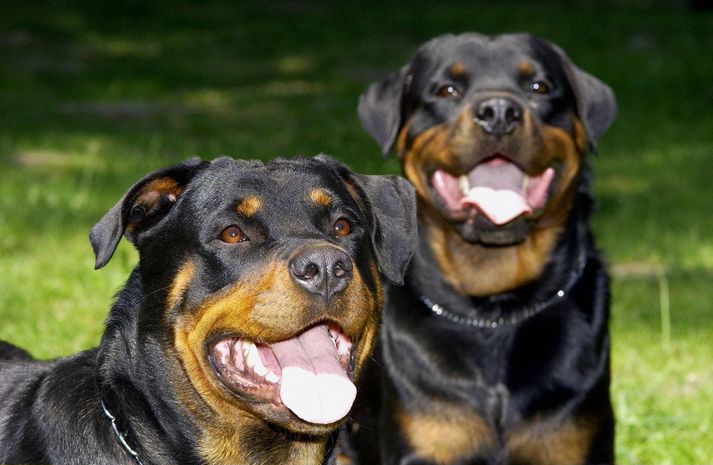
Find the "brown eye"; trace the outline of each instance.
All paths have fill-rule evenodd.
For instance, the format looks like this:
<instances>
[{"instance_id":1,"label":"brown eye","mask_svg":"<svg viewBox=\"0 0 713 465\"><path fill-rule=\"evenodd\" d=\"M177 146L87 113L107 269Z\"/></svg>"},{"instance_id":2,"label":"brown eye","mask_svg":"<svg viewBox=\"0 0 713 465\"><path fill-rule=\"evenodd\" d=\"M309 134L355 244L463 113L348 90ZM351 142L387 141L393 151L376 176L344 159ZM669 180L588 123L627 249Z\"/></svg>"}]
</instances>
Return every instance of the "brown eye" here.
<instances>
[{"instance_id":1,"label":"brown eye","mask_svg":"<svg viewBox=\"0 0 713 465\"><path fill-rule=\"evenodd\" d=\"M458 89L453 85L450 84L442 86L437 90L436 95L439 97L445 98L448 97L455 97L459 96L459 94Z\"/></svg>"},{"instance_id":2,"label":"brown eye","mask_svg":"<svg viewBox=\"0 0 713 465\"><path fill-rule=\"evenodd\" d=\"M544 82L540 81L536 81L532 83L530 87L532 91L536 93L541 95L545 95L549 93L550 91L549 86Z\"/></svg>"},{"instance_id":3,"label":"brown eye","mask_svg":"<svg viewBox=\"0 0 713 465\"><path fill-rule=\"evenodd\" d=\"M340 218L335 222L333 227L334 231L338 237L345 237L351 233L352 226L349 221L343 218Z\"/></svg>"},{"instance_id":4,"label":"brown eye","mask_svg":"<svg viewBox=\"0 0 713 465\"><path fill-rule=\"evenodd\" d=\"M233 225L226 228L221 232L220 236L220 240L226 243L232 244L248 240L247 236L245 235L239 227Z\"/></svg>"}]
</instances>

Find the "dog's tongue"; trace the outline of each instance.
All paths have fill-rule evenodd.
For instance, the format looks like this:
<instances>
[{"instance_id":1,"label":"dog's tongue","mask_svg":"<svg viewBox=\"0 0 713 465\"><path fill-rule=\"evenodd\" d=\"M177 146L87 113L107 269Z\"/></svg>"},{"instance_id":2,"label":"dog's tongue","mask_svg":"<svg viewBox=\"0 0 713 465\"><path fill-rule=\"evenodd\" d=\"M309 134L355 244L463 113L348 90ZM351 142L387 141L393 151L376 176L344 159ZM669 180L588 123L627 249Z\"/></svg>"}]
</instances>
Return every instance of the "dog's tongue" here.
<instances>
[{"instance_id":1,"label":"dog's tongue","mask_svg":"<svg viewBox=\"0 0 713 465\"><path fill-rule=\"evenodd\" d=\"M284 405L300 418L311 423L326 424L336 422L347 415L354 401L356 394L356 388L347 375L338 358L337 350L326 325L322 325L312 328L292 339L271 344L272 350L281 368L281 377L280 396Z\"/></svg>"},{"instance_id":2,"label":"dog's tongue","mask_svg":"<svg viewBox=\"0 0 713 465\"><path fill-rule=\"evenodd\" d=\"M493 224L500 225L507 223L523 214L531 214L532 210L526 199L526 193L523 186L524 174L516 165L495 157L495 159L480 164L467 175L471 187L466 195L461 200L461 206L472 205L488 217Z\"/></svg>"},{"instance_id":3,"label":"dog's tongue","mask_svg":"<svg viewBox=\"0 0 713 465\"><path fill-rule=\"evenodd\" d=\"M530 214L532 211L524 200L523 197L516 192L511 190L500 190L487 187L477 187L470 190L467 196L463 198L463 205L472 205L488 217L493 224L502 225L507 223L524 214Z\"/></svg>"}]
</instances>

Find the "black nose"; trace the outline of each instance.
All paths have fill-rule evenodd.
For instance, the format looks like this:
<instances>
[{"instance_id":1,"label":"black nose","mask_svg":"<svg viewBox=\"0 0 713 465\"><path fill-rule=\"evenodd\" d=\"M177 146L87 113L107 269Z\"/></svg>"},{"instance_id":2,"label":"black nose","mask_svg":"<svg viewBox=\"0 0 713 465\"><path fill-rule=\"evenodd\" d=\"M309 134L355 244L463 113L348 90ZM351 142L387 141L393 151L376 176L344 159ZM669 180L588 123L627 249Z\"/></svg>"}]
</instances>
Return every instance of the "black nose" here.
<instances>
[{"instance_id":1,"label":"black nose","mask_svg":"<svg viewBox=\"0 0 713 465\"><path fill-rule=\"evenodd\" d=\"M292 276L295 282L311 293L327 299L346 288L351 278L353 266L350 257L344 252L334 247L320 247L306 250L293 257L290 261L289 266Z\"/></svg>"},{"instance_id":2,"label":"black nose","mask_svg":"<svg viewBox=\"0 0 713 465\"><path fill-rule=\"evenodd\" d=\"M492 97L479 102L476 107L475 118L475 122L481 126L485 131L498 137L512 132L522 121L522 109L519 104L510 98L502 97Z\"/></svg>"}]
</instances>

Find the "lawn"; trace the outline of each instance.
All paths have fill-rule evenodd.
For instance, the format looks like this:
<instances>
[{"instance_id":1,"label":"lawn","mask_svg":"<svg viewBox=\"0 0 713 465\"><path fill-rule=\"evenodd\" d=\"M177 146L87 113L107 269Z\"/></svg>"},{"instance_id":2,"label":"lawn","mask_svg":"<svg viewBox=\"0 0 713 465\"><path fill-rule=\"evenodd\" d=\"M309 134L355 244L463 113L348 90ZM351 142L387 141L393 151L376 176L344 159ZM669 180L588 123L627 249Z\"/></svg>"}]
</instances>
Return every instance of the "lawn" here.
<instances>
[{"instance_id":1,"label":"lawn","mask_svg":"<svg viewBox=\"0 0 713 465\"><path fill-rule=\"evenodd\" d=\"M713 13L692 12L685 2L579 2L450 2L446 4L279 2L232 3L76 2L64 7L60 2L0 2L0 338L27 347L36 357L59 357L97 344L112 297L136 261L135 252L124 242L108 267L95 272L87 231L133 182L149 170L196 154L209 159L221 154L249 158L331 153L366 173L397 173L398 163L382 160L377 147L360 127L355 114L356 99L367 84L404 63L418 44L437 34L472 30L488 33L526 30L560 43L577 64L608 82L618 95L620 117L600 142L600 152L594 159L598 204L594 228L613 272L613 397L618 418L617 453L619 464L713 464L713 172Z\"/></svg>"}]
</instances>

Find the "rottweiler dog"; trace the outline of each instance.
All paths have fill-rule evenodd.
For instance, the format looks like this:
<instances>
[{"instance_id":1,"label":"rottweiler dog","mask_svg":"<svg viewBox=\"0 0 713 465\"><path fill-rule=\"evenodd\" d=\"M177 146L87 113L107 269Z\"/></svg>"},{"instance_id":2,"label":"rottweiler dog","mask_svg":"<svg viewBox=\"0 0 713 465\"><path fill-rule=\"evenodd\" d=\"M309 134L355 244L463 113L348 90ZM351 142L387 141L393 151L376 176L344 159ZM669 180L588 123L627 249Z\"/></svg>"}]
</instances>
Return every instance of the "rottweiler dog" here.
<instances>
[{"instance_id":1,"label":"rottweiler dog","mask_svg":"<svg viewBox=\"0 0 713 465\"><path fill-rule=\"evenodd\" d=\"M357 113L386 156L394 147L406 177L417 188L420 241L403 286L386 286L383 328L372 393L361 400L351 444L363 464L415 465L516 464L566 465L614 462L614 424L609 391L610 379L609 298L607 270L591 236L590 219L593 201L590 189L590 170L586 156L614 119L617 104L610 88L574 65L557 45L525 33L488 36L470 33L440 36L420 46L409 63L364 91ZM368 402L381 393L381 403Z\"/></svg>"},{"instance_id":2,"label":"rottweiler dog","mask_svg":"<svg viewBox=\"0 0 713 465\"><path fill-rule=\"evenodd\" d=\"M90 231L97 269L108 263L123 235L138 248L139 262L113 304L98 348L54 361L34 361L26 352L2 342L0 349L0 464L247 464L330 464L335 432L348 412L355 397L355 383L375 344L382 303L382 277L400 283L416 242L417 224L413 188L400 177L357 175L328 156L303 159L278 159L268 163L220 158L210 162L194 159L151 173L136 183Z\"/></svg>"}]
</instances>

